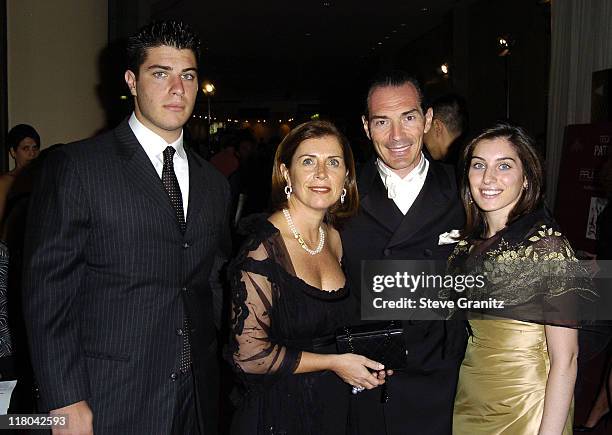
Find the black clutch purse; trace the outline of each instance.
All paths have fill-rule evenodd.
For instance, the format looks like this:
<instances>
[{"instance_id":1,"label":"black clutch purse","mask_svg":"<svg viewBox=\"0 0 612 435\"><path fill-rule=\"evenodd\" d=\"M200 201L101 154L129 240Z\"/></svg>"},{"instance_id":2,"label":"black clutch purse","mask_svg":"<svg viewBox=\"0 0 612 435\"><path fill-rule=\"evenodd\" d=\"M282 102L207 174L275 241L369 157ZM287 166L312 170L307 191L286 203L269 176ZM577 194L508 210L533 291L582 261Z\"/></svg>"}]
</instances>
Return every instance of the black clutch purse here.
<instances>
[{"instance_id":1,"label":"black clutch purse","mask_svg":"<svg viewBox=\"0 0 612 435\"><path fill-rule=\"evenodd\" d=\"M407 363L407 351L403 333L403 329L400 322L396 321L380 322L341 328L337 332L336 337L336 341L338 353L350 353L359 354L377 362L383 363L386 369L398 370L406 367Z\"/></svg>"}]
</instances>

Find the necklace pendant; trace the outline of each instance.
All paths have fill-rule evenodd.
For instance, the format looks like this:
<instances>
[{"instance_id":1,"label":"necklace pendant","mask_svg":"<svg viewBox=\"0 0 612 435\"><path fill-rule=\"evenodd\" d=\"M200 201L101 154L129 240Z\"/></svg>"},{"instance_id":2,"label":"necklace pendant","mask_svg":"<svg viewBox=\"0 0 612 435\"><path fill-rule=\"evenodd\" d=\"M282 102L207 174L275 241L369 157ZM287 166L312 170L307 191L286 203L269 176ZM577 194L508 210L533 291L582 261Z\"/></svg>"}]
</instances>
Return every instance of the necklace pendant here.
<instances>
[{"instance_id":1,"label":"necklace pendant","mask_svg":"<svg viewBox=\"0 0 612 435\"><path fill-rule=\"evenodd\" d=\"M322 250L324 246L325 242L325 233L321 225L319 228L319 241L318 245L316 249L310 249L300 233L296 229L288 209L284 208L282 211L291 232L300 245L308 254L313 255L319 254Z\"/></svg>"}]
</instances>

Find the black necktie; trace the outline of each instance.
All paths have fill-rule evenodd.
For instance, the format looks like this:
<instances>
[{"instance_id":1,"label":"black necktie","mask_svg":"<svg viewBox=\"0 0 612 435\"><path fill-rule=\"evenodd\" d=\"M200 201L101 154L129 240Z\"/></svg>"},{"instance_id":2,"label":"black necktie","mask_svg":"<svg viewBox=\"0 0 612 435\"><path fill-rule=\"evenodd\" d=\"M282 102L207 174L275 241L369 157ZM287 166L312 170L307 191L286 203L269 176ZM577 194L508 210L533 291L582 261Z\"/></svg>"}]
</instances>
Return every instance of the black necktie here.
<instances>
[{"instance_id":1,"label":"black necktie","mask_svg":"<svg viewBox=\"0 0 612 435\"><path fill-rule=\"evenodd\" d=\"M183 234L185 233L186 225L183 206L181 190L174 170L173 161L173 157L175 150L172 146L167 146L163 153L164 158L162 174L162 182L165 189L168 194L175 212L178 224L180 229ZM189 370L191 362L190 339L190 324L186 311L183 323L183 328L179 330L179 335L182 335L182 346L180 358L180 372L185 373Z\"/></svg>"},{"instance_id":2,"label":"black necktie","mask_svg":"<svg viewBox=\"0 0 612 435\"><path fill-rule=\"evenodd\" d=\"M168 194L176 215L180 230L184 234L186 227L181 190L174 170L173 161L173 157L175 150L172 146L167 146L163 153L164 158L162 174L162 182L165 189Z\"/></svg>"}]
</instances>

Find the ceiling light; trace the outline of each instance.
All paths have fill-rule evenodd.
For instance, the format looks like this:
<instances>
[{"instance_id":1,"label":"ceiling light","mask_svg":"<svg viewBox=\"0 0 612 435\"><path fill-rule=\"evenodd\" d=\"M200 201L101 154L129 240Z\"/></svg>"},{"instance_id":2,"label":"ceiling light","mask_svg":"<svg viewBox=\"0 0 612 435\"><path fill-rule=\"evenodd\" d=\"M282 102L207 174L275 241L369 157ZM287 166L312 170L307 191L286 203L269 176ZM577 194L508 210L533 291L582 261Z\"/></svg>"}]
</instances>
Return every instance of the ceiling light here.
<instances>
[{"instance_id":1,"label":"ceiling light","mask_svg":"<svg viewBox=\"0 0 612 435\"><path fill-rule=\"evenodd\" d=\"M205 81L201 83L201 88L204 93L208 95L212 95L213 94L215 90L215 86L210 82L209 81Z\"/></svg>"},{"instance_id":2,"label":"ceiling light","mask_svg":"<svg viewBox=\"0 0 612 435\"><path fill-rule=\"evenodd\" d=\"M498 56L503 57L508 55L511 53L511 49L514 45L515 41L510 35L506 34L500 36L497 38L498 50Z\"/></svg>"}]
</instances>

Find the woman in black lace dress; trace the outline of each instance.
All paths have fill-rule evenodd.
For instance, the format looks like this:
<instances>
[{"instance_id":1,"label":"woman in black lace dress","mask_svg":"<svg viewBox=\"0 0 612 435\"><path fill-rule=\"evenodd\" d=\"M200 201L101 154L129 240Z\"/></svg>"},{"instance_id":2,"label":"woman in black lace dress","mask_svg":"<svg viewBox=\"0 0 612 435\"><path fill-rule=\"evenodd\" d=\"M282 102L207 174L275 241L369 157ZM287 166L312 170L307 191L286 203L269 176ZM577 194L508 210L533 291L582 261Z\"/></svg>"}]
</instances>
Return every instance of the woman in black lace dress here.
<instances>
[{"instance_id":1,"label":"woman in black lace dress","mask_svg":"<svg viewBox=\"0 0 612 435\"><path fill-rule=\"evenodd\" d=\"M254 216L242 223L242 230L248 235L245 244L229 268L233 302L231 356L241 384L241 395L232 425L232 434L273 434L302 435L344 434L347 428L349 396L352 387L372 389L384 382L383 365L359 355L335 353L334 331L345 322L352 308L341 263L342 245L334 224L355 212L358 204L353 157L346 139L332 124L320 120L299 125L287 135L277 150L273 172L271 204L275 212L268 217Z\"/></svg>"}]
</instances>

